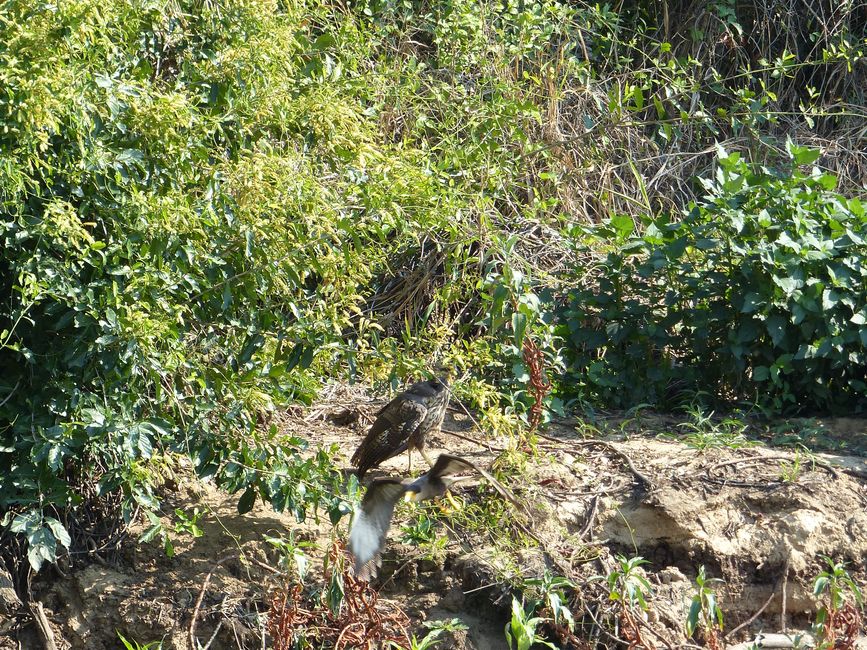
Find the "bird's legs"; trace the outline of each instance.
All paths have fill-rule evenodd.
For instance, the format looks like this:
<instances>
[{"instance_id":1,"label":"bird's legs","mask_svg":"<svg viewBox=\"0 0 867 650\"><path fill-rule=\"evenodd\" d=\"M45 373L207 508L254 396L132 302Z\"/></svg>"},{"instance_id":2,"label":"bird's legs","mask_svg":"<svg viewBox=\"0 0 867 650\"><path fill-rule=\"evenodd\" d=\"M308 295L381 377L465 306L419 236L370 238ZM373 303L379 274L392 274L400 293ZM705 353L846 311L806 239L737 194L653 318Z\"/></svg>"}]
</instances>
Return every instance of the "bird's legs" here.
<instances>
[{"instance_id":1,"label":"bird's legs","mask_svg":"<svg viewBox=\"0 0 867 650\"><path fill-rule=\"evenodd\" d=\"M433 467L434 464L425 452L422 447L418 447L418 450L421 454L430 467Z\"/></svg>"},{"instance_id":2,"label":"bird's legs","mask_svg":"<svg viewBox=\"0 0 867 650\"><path fill-rule=\"evenodd\" d=\"M444 496L445 500L449 503L454 511L460 510L463 506L457 502L449 489L446 489ZM444 512L448 513L448 511L443 508Z\"/></svg>"},{"instance_id":3,"label":"bird's legs","mask_svg":"<svg viewBox=\"0 0 867 650\"><path fill-rule=\"evenodd\" d=\"M451 508L446 508L441 505L441 510L446 514L455 511L461 510L463 506L463 502L456 501L451 491L451 489L459 482L467 479L465 478L458 477L448 484L443 495L444 499L450 504Z\"/></svg>"},{"instance_id":4,"label":"bird's legs","mask_svg":"<svg viewBox=\"0 0 867 650\"><path fill-rule=\"evenodd\" d=\"M407 445L408 463L408 475L411 475L411 468L412 466L411 455L413 448L417 449L429 466L429 467L433 467L434 463L426 453L422 447L414 447L411 445Z\"/></svg>"}]
</instances>

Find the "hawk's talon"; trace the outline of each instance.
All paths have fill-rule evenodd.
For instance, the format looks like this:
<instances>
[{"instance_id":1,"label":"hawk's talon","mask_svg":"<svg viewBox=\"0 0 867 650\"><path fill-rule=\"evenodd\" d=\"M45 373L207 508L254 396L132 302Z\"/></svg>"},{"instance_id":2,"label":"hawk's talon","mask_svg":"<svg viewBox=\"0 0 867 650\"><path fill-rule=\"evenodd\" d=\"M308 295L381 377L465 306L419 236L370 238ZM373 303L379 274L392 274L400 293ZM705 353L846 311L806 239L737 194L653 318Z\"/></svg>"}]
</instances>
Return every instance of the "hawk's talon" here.
<instances>
[{"instance_id":1,"label":"hawk's talon","mask_svg":"<svg viewBox=\"0 0 867 650\"><path fill-rule=\"evenodd\" d=\"M451 504L455 511L462 510L463 504L457 502L451 492L447 491L445 495L446 500Z\"/></svg>"}]
</instances>

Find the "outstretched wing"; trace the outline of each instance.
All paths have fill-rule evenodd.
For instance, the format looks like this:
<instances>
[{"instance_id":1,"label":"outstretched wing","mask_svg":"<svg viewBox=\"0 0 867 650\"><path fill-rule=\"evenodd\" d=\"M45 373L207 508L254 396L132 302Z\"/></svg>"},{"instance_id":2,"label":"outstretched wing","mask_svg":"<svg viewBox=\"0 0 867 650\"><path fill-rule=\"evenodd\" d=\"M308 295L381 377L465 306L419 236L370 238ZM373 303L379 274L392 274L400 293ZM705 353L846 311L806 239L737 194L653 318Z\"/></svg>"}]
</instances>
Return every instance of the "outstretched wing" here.
<instances>
[{"instance_id":1,"label":"outstretched wing","mask_svg":"<svg viewBox=\"0 0 867 650\"><path fill-rule=\"evenodd\" d=\"M515 497L511 492L488 472L472 462L459 457L448 454L441 454L430 471L430 475L438 477L448 476L471 471L482 475L498 493L517 507L526 512L526 508Z\"/></svg>"},{"instance_id":2,"label":"outstretched wing","mask_svg":"<svg viewBox=\"0 0 867 650\"><path fill-rule=\"evenodd\" d=\"M396 503L407 489L400 480L389 478L382 478L373 480L367 490L360 506L356 511L355 518L350 532L349 547L355 559L355 575L363 580L375 577L380 561L379 556L383 547Z\"/></svg>"}]
</instances>

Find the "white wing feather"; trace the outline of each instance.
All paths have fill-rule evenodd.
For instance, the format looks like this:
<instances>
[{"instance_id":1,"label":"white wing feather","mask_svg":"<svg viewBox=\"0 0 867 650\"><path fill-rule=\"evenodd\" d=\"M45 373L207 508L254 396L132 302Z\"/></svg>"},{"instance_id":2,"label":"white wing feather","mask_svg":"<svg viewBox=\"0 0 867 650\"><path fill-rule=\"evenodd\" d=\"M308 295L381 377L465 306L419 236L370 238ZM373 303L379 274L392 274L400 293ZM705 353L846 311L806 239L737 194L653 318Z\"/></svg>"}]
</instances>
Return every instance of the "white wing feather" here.
<instances>
[{"instance_id":1,"label":"white wing feather","mask_svg":"<svg viewBox=\"0 0 867 650\"><path fill-rule=\"evenodd\" d=\"M380 562L379 556L384 544L396 503L407 490L403 483L394 479L377 479L370 484L360 507L356 509L354 521L350 532L349 547L355 559L355 573L357 577L367 579L374 577Z\"/></svg>"}]
</instances>

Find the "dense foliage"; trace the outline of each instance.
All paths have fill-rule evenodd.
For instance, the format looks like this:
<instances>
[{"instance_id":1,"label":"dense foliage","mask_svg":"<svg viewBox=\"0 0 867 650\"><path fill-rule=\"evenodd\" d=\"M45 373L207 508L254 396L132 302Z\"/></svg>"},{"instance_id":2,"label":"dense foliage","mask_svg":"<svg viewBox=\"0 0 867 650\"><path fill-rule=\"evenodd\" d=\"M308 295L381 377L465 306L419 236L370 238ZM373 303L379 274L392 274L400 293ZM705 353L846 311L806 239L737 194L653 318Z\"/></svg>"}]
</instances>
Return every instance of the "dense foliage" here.
<instances>
[{"instance_id":1,"label":"dense foliage","mask_svg":"<svg viewBox=\"0 0 867 650\"><path fill-rule=\"evenodd\" d=\"M814 162L819 153L792 145L792 164L783 170L753 169L736 154L722 155L716 180L706 182L708 196L679 219L664 214L648 221L641 234L634 233L631 219L613 219L608 229L591 229L590 247L617 242L587 286L570 292L562 329L570 350L571 372L587 393L605 403L629 406L641 403L676 403L703 390L721 398L750 401L775 412L798 410L853 412L867 405L867 327L867 209L862 201L835 193L835 178L816 169L805 175L797 166Z\"/></svg>"},{"instance_id":2,"label":"dense foliage","mask_svg":"<svg viewBox=\"0 0 867 650\"><path fill-rule=\"evenodd\" d=\"M864 341L857 329L865 305L860 270L864 221L856 195L864 162L864 15L842 2L808 13L813 0L767 3L714 2L693 21L689 3L621 3L619 11L593 3L454 0L440 3L378 1L337 4L264 0L165 1L82 0L54 3L13 0L3 5L0 27L0 497L6 557L14 564L17 532L26 536L34 569L66 547L89 550L118 532L118 522L160 507L154 491L180 457L190 457L197 472L240 494L246 509L259 497L303 517L309 508L325 508L335 520L345 509L327 453L305 452L305 442L266 424L277 405L310 399L327 377L391 379L419 373L433 360L458 367L462 395L474 401L492 427L507 427L530 408L520 346L527 335L539 344L555 387L549 407L571 398L602 406L665 401L672 377L715 399L757 399L774 408L851 406L863 397ZM778 167L785 136L825 149L816 177ZM682 221L666 218L697 199L691 177L711 177L715 141L743 155L724 159L721 182ZM644 392L618 390L641 379ZM828 169L841 179L835 193Z\"/></svg>"}]
</instances>

